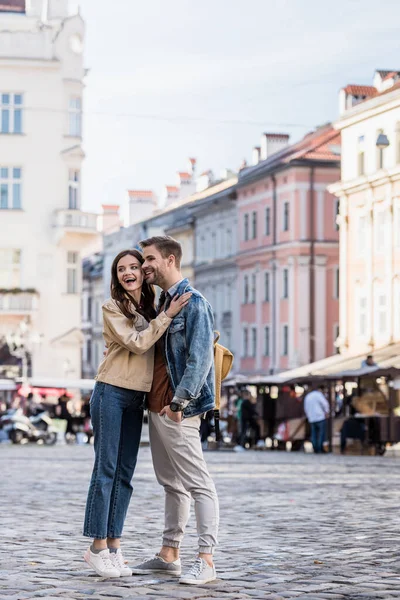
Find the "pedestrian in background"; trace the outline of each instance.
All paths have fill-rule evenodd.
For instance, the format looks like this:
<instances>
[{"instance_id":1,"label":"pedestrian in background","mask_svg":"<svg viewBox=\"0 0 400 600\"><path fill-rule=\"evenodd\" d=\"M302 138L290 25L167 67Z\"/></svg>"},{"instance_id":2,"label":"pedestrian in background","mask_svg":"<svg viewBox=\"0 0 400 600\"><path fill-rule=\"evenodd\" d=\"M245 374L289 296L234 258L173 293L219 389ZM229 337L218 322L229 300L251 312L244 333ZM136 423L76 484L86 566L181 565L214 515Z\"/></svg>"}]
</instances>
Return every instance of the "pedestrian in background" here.
<instances>
[{"instance_id":1,"label":"pedestrian in background","mask_svg":"<svg viewBox=\"0 0 400 600\"><path fill-rule=\"evenodd\" d=\"M188 302L191 294L184 294L171 300L167 311L163 311L156 317L154 302L155 294L152 286L144 282L142 269L143 257L138 250L128 250L120 252L113 262L111 270L111 298L103 306L103 332L107 353L98 370L96 383L90 402L90 411L94 437L95 462L87 499L83 536L94 538L84 557L85 561L102 577L130 576L133 572L126 565L120 546L120 539L133 488L131 482L135 469L141 434L145 393L150 391L153 379L154 353L153 346L168 328L172 320Z\"/></svg>"},{"instance_id":2,"label":"pedestrian in background","mask_svg":"<svg viewBox=\"0 0 400 600\"><path fill-rule=\"evenodd\" d=\"M304 401L304 411L305 413L311 428L311 440L313 447L315 453L323 453L323 445L326 435L326 420L329 414L330 406L323 392L323 386L317 387L313 387L311 392L306 395Z\"/></svg>"},{"instance_id":3,"label":"pedestrian in background","mask_svg":"<svg viewBox=\"0 0 400 600\"><path fill-rule=\"evenodd\" d=\"M251 392L247 390L242 392L243 400L241 404L240 412L241 418L241 423L240 427L241 431L241 446L245 448L249 438L257 446L260 440L260 427L258 421L258 415L254 401Z\"/></svg>"}]
</instances>

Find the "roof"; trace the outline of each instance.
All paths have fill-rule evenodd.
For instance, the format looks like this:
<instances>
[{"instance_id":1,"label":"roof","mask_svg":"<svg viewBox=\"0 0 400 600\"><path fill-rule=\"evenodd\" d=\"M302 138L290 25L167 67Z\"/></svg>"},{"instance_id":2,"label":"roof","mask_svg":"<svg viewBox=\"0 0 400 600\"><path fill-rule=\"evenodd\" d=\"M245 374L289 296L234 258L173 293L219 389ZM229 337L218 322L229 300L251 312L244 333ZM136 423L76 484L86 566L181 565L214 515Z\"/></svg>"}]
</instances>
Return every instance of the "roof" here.
<instances>
[{"instance_id":1,"label":"roof","mask_svg":"<svg viewBox=\"0 0 400 600\"><path fill-rule=\"evenodd\" d=\"M189 158L189 162L190 161L192 165L195 165L197 161L197 159L195 158Z\"/></svg>"},{"instance_id":2,"label":"roof","mask_svg":"<svg viewBox=\"0 0 400 600\"><path fill-rule=\"evenodd\" d=\"M179 187L175 186L168 186L167 184L166 189L168 193L179 193Z\"/></svg>"},{"instance_id":3,"label":"roof","mask_svg":"<svg viewBox=\"0 0 400 600\"><path fill-rule=\"evenodd\" d=\"M370 86L354 84L350 84L343 88L346 93L355 96L366 96L370 97L375 95L379 92L374 86Z\"/></svg>"},{"instance_id":4,"label":"roof","mask_svg":"<svg viewBox=\"0 0 400 600\"><path fill-rule=\"evenodd\" d=\"M150 190L128 190L128 192L129 196L138 197L152 197L154 196L154 192Z\"/></svg>"},{"instance_id":5,"label":"roof","mask_svg":"<svg viewBox=\"0 0 400 600\"><path fill-rule=\"evenodd\" d=\"M0 12L15 12L24 13L25 11L25 0L0 0Z\"/></svg>"},{"instance_id":6,"label":"roof","mask_svg":"<svg viewBox=\"0 0 400 600\"><path fill-rule=\"evenodd\" d=\"M371 374L377 377L389 375L397 378L400 374L400 343L388 345L373 351L373 358L379 366L373 367L361 367L361 363L366 357L365 353L361 355L349 356L337 354L313 363L275 375L262 374L254 375L246 375L238 374L226 379L223 383L223 385L245 384L264 385L284 384L304 381L308 378L347 379L351 380L357 378Z\"/></svg>"},{"instance_id":7,"label":"roof","mask_svg":"<svg viewBox=\"0 0 400 600\"><path fill-rule=\"evenodd\" d=\"M330 123L308 134L297 143L290 145L275 153L265 160L260 162L256 165L241 170L239 176L239 184L245 184L259 178L264 177L270 172L274 172L279 169L289 165L293 162L304 161L319 161L335 163L339 163L340 159L338 148L341 142L340 132L334 129Z\"/></svg>"},{"instance_id":8,"label":"roof","mask_svg":"<svg viewBox=\"0 0 400 600\"><path fill-rule=\"evenodd\" d=\"M393 73L398 73L398 71L390 70L379 70L379 69L375 71L381 76L382 80L383 79L387 78L387 76Z\"/></svg>"},{"instance_id":9,"label":"roof","mask_svg":"<svg viewBox=\"0 0 400 600\"><path fill-rule=\"evenodd\" d=\"M102 208L108 210L119 210L120 206L119 205L103 204L102 203Z\"/></svg>"},{"instance_id":10,"label":"roof","mask_svg":"<svg viewBox=\"0 0 400 600\"><path fill-rule=\"evenodd\" d=\"M391 71L382 79L387 80L393 78L400 75L400 72L396 71Z\"/></svg>"},{"instance_id":11,"label":"roof","mask_svg":"<svg viewBox=\"0 0 400 600\"><path fill-rule=\"evenodd\" d=\"M191 179L192 175L190 173L186 172L178 172L179 177L182 179Z\"/></svg>"}]
</instances>

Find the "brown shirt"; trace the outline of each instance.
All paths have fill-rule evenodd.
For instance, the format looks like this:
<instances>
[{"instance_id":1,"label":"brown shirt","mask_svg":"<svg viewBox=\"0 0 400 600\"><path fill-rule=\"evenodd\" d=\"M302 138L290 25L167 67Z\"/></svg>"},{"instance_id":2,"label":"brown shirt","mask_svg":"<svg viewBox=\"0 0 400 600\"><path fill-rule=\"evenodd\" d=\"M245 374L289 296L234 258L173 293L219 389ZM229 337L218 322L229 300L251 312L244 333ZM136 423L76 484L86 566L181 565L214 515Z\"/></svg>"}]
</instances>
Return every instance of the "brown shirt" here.
<instances>
[{"instance_id":1,"label":"brown shirt","mask_svg":"<svg viewBox=\"0 0 400 600\"><path fill-rule=\"evenodd\" d=\"M150 391L147 395L147 403L149 411L159 413L163 408L171 403L173 396L173 392L170 383L162 351L163 337L155 344L154 365L154 372L152 386Z\"/></svg>"}]
</instances>

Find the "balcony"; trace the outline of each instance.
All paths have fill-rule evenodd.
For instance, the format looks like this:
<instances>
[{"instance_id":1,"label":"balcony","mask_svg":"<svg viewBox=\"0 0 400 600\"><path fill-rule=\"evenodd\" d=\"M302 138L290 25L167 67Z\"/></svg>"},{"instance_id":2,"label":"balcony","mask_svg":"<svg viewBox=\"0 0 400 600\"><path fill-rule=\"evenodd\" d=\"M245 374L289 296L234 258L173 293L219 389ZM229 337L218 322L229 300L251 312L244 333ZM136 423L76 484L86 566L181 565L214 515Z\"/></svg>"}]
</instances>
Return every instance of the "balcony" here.
<instances>
[{"instance_id":1,"label":"balcony","mask_svg":"<svg viewBox=\"0 0 400 600\"><path fill-rule=\"evenodd\" d=\"M99 234L97 227L97 220L98 214L86 212L74 209L61 209L54 212L54 217L53 226L55 230L56 239L56 243L61 243L67 236L83 236L82 238L85 243Z\"/></svg>"},{"instance_id":2,"label":"balcony","mask_svg":"<svg viewBox=\"0 0 400 600\"><path fill-rule=\"evenodd\" d=\"M34 290L17 290L0 290L0 316L9 315L29 315L38 309L38 293Z\"/></svg>"}]
</instances>

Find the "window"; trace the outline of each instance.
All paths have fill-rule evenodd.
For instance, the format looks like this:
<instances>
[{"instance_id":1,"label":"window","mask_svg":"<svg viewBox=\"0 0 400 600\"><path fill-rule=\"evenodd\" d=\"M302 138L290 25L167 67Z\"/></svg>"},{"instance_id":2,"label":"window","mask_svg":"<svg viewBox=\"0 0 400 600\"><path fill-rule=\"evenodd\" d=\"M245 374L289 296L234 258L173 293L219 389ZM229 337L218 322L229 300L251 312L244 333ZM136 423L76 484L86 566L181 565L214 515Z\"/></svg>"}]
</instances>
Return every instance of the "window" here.
<instances>
[{"instance_id":1,"label":"window","mask_svg":"<svg viewBox=\"0 0 400 600\"><path fill-rule=\"evenodd\" d=\"M265 235L268 236L270 235L271 225L270 213L271 213L270 207L267 207L265 211Z\"/></svg>"},{"instance_id":2,"label":"window","mask_svg":"<svg viewBox=\"0 0 400 600\"><path fill-rule=\"evenodd\" d=\"M264 355L266 356L270 356L270 328L269 326L265 326L264 331Z\"/></svg>"},{"instance_id":3,"label":"window","mask_svg":"<svg viewBox=\"0 0 400 600\"><path fill-rule=\"evenodd\" d=\"M0 288L7 289L19 288L21 284L21 250L6 248L4 249L0 248Z\"/></svg>"},{"instance_id":4,"label":"window","mask_svg":"<svg viewBox=\"0 0 400 600\"><path fill-rule=\"evenodd\" d=\"M0 126L0 133L7 134L22 134L22 115L23 95L18 93L2 93L0 96L0 113L1 117Z\"/></svg>"},{"instance_id":5,"label":"window","mask_svg":"<svg viewBox=\"0 0 400 600\"><path fill-rule=\"evenodd\" d=\"M374 220L375 224L375 249L378 254L384 252L387 246L388 238L389 231L387 225L387 211L376 211Z\"/></svg>"},{"instance_id":6,"label":"window","mask_svg":"<svg viewBox=\"0 0 400 600\"><path fill-rule=\"evenodd\" d=\"M285 231L289 231L290 210L289 202L285 202L283 208L284 208L283 223L283 230Z\"/></svg>"},{"instance_id":7,"label":"window","mask_svg":"<svg viewBox=\"0 0 400 600\"><path fill-rule=\"evenodd\" d=\"M255 211L253 211L252 216L252 239L256 239L257 237L257 212Z\"/></svg>"},{"instance_id":8,"label":"window","mask_svg":"<svg viewBox=\"0 0 400 600\"><path fill-rule=\"evenodd\" d=\"M334 274L334 297L335 299L339 299L340 289L340 272L338 267L336 267L333 272Z\"/></svg>"},{"instance_id":9,"label":"window","mask_svg":"<svg viewBox=\"0 0 400 600\"><path fill-rule=\"evenodd\" d=\"M340 214L340 200L336 200L335 203L335 213L334 217L335 221L335 230L338 231L339 229L338 218Z\"/></svg>"},{"instance_id":10,"label":"window","mask_svg":"<svg viewBox=\"0 0 400 600\"><path fill-rule=\"evenodd\" d=\"M334 327L334 345L335 353L338 354L340 353L340 348L336 343L339 337L340 332L338 323Z\"/></svg>"},{"instance_id":11,"label":"window","mask_svg":"<svg viewBox=\"0 0 400 600\"><path fill-rule=\"evenodd\" d=\"M367 233L367 218L364 214L358 217L358 229L357 234L359 255L363 255L366 249Z\"/></svg>"},{"instance_id":12,"label":"window","mask_svg":"<svg viewBox=\"0 0 400 600\"><path fill-rule=\"evenodd\" d=\"M269 302L270 300L270 273L268 272L266 272L264 276L264 298L265 302Z\"/></svg>"},{"instance_id":13,"label":"window","mask_svg":"<svg viewBox=\"0 0 400 600\"><path fill-rule=\"evenodd\" d=\"M283 298L286 299L289 297L289 270L285 268L283 271Z\"/></svg>"},{"instance_id":14,"label":"window","mask_svg":"<svg viewBox=\"0 0 400 600\"><path fill-rule=\"evenodd\" d=\"M226 256L231 256L232 254L232 233L231 229L227 229L226 232Z\"/></svg>"},{"instance_id":15,"label":"window","mask_svg":"<svg viewBox=\"0 0 400 600\"><path fill-rule=\"evenodd\" d=\"M282 350L282 354L283 356L287 356L288 354L288 345L289 341L288 339L289 333L289 329L288 325L284 325L283 328Z\"/></svg>"},{"instance_id":16,"label":"window","mask_svg":"<svg viewBox=\"0 0 400 600\"><path fill-rule=\"evenodd\" d=\"M21 209L21 187L22 169L18 167L0 167L0 209Z\"/></svg>"},{"instance_id":17,"label":"window","mask_svg":"<svg viewBox=\"0 0 400 600\"><path fill-rule=\"evenodd\" d=\"M248 355L248 331L249 330L245 329L243 331L243 357L247 357Z\"/></svg>"},{"instance_id":18,"label":"window","mask_svg":"<svg viewBox=\"0 0 400 600\"><path fill-rule=\"evenodd\" d=\"M244 216L244 241L248 241L249 239L249 214L246 213Z\"/></svg>"},{"instance_id":19,"label":"window","mask_svg":"<svg viewBox=\"0 0 400 600\"><path fill-rule=\"evenodd\" d=\"M387 334L387 322L388 324L387 315L387 299L385 294L379 294L377 300L377 331L379 336L382 337Z\"/></svg>"},{"instance_id":20,"label":"window","mask_svg":"<svg viewBox=\"0 0 400 600\"><path fill-rule=\"evenodd\" d=\"M70 98L69 105L69 136L81 137L82 133L82 102L80 97L74 97Z\"/></svg>"},{"instance_id":21,"label":"window","mask_svg":"<svg viewBox=\"0 0 400 600\"><path fill-rule=\"evenodd\" d=\"M358 333L361 337L365 337L367 334L367 300L366 296L360 295L358 299Z\"/></svg>"},{"instance_id":22,"label":"window","mask_svg":"<svg viewBox=\"0 0 400 600\"><path fill-rule=\"evenodd\" d=\"M376 151L376 165L377 169L381 169L384 167L385 159L385 148L378 148L377 146ZM376 135L376 139L377 139L379 135L385 133L382 129L377 131Z\"/></svg>"},{"instance_id":23,"label":"window","mask_svg":"<svg viewBox=\"0 0 400 600\"><path fill-rule=\"evenodd\" d=\"M69 209L79 209L80 205L80 171L71 169L69 171L69 198L68 205Z\"/></svg>"},{"instance_id":24,"label":"window","mask_svg":"<svg viewBox=\"0 0 400 600\"><path fill-rule=\"evenodd\" d=\"M365 174L365 159L364 136L359 136L358 141L358 146L357 167L357 172L358 176L361 176Z\"/></svg>"},{"instance_id":25,"label":"window","mask_svg":"<svg viewBox=\"0 0 400 600\"><path fill-rule=\"evenodd\" d=\"M67 254L67 294L74 294L78 293L78 279L79 257L79 253L68 251Z\"/></svg>"},{"instance_id":26,"label":"window","mask_svg":"<svg viewBox=\"0 0 400 600\"><path fill-rule=\"evenodd\" d=\"M252 357L256 357L257 353L257 330L254 326L252 329Z\"/></svg>"},{"instance_id":27,"label":"window","mask_svg":"<svg viewBox=\"0 0 400 600\"><path fill-rule=\"evenodd\" d=\"M244 277L244 288L243 293L244 291L243 298L243 303L246 304L249 302L249 282L248 277L246 274Z\"/></svg>"},{"instance_id":28,"label":"window","mask_svg":"<svg viewBox=\"0 0 400 600\"><path fill-rule=\"evenodd\" d=\"M251 302L253 305L256 301L256 274L252 274L251 279Z\"/></svg>"},{"instance_id":29,"label":"window","mask_svg":"<svg viewBox=\"0 0 400 600\"><path fill-rule=\"evenodd\" d=\"M211 236L211 248L212 258L216 258L217 254L217 245L216 234L214 231Z\"/></svg>"}]
</instances>

